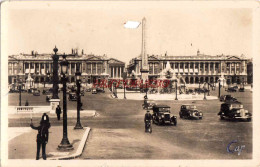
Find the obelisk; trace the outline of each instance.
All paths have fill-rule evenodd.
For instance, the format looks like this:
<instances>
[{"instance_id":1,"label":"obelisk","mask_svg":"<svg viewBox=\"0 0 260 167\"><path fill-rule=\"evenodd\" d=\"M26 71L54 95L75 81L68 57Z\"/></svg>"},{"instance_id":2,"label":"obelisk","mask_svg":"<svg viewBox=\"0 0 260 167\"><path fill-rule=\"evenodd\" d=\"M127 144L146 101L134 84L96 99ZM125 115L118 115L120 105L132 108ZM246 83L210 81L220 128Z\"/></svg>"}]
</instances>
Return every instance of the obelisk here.
<instances>
[{"instance_id":1,"label":"obelisk","mask_svg":"<svg viewBox=\"0 0 260 167\"><path fill-rule=\"evenodd\" d=\"M141 70L141 79L143 80L143 84L147 79L148 82L148 71L149 73L148 66L148 57L146 53L146 40L145 36L146 38L145 33L146 33L145 31L146 21L145 16L142 20L142 46L141 50L142 49L141 55L142 61L141 68L140 72Z\"/></svg>"}]
</instances>

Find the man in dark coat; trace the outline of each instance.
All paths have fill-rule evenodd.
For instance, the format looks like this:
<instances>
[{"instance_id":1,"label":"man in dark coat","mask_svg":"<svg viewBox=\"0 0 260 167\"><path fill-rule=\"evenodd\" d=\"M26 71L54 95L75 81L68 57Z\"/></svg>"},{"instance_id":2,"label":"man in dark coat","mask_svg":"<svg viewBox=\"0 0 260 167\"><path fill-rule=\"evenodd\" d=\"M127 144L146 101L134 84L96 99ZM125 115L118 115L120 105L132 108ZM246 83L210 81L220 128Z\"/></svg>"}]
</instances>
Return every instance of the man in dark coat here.
<instances>
[{"instance_id":1,"label":"man in dark coat","mask_svg":"<svg viewBox=\"0 0 260 167\"><path fill-rule=\"evenodd\" d=\"M149 111L150 110L147 110L147 114L146 112L144 119L145 125L145 130L147 133L148 128L147 130L148 127L147 124L150 123L151 123L152 117L152 116Z\"/></svg>"},{"instance_id":2,"label":"man in dark coat","mask_svg":"<svg viewBox=\"0 0 260 167\"><path fill-rule=\"evenodd\" d=\"M57 119L60 120L61 109L59 105L58 105L56 109Z\"/></svg>"},{"instance_id":3,"label":"man in dark coat","mask_svg":"<svg viewBox=\"0 0 260 167\"><path fill-rule=\"evenodd\" d=\"M32 129L38 130L37 139L36 138L37 146L37 151L36 160L39 160L40 149L42 146L42 156L45 161L46 159L46 145L48 142L48 136L49 132L48 130L50 127L51 126L49 122L49 118L47 114L45 113L44 113L40 122L40 126L37 127L35 126L31 123L30 125Z\"/></svg>"}]
</instances>

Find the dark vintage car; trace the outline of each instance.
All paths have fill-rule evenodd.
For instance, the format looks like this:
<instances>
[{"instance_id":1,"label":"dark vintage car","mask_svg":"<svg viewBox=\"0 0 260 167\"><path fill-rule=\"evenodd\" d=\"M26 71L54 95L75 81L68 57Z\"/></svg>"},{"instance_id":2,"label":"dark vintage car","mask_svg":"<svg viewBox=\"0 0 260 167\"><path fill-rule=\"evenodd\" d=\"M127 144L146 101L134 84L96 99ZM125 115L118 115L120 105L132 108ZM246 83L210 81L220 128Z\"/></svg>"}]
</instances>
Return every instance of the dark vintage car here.
<instances>
[{"instance_id":1,"label":"dark vintage car","mask_svg":"<svg viewBox=\"0 0 260 167\"><path fill-rule=\"evenodd\" d=\"M221 104L220 112L217 114L219 115L221 119L235 119L235 120L239 119L243 119L249 121L251 121L252 117L252 114L248 112L249 111L244 109L242 104L241 103L236 101L237 102L228 102Z\"/></svg>"},{"instance_id":2,"label":"dark vintage car","mask_svg":"<svg viewBox=\"0 0 260 167\"><path fill-rule=\"evenodd\" d=\"M177 117L170 114L170 107L166 105L154 105L153 108L153 116L152 114L153 119L153 123L158 124L156 125L166 124L175 125L176 127L177 123Z\"/></svg>"},{"instance_id":3,"label":"dark vintage car","mask_svg":"<svg viewBox=\"0 0 260 167\"><path fill-rule=\"evenodd\" d=\"M40 90L35 90L33 93L34 96L40 96Z\"/></svg>"},{"instance_id":4,"label":"dark vintage car","mask_svg":"<svg viewBox=\"0 0 260 167\"><path fill-rule=\"evenodd\" d=\"M182 105L179 113L180 118L193 119L202 119L203 115L203 113L197 109L195 105L189 104L185 104L187 105Z\"/></svg>"},{"instance_id":5,"label":"dark vintage car","mask_svg":"<svg viewBox=\"0 0 260 167\"><path fill-rule=\"evenodd\" d=\"M236 101L238 100L230 95L223 95L220 97L220 101L225 102L232 101Z\"/></svg>"},{"instance_id":6,"label":"dark vintage car","mask_svg":"<svg viewBox=\"0 0 260 167\"><path fill-rule=\"evenodd\" d=\"M150 110L152 110L154 105L155 105L155 102L151 100L144 100L144 104L142 104L143 109Z\"/></svg>"},{"instance_id":7,"label":"dark vintage car","mask_svg":"<svg viewBox=\"0 0 260 167\"><path fill-rule=\"evenodd\" d=\"M200 88L195 88L194 91L198 93L202 93L206 92L206 93L210 90L206 89Z\"/></svg>"},{"instance_id":8,"label":"dark vintage car","mask_svg":"<svg viewBox=\"0 0 260 167\"><path fill-rule=\"evenodd\" d=\"M68 96L69 101L77 101L77 98L76 93L69 93L69 98Z\"/></svg>"},{"instance_id":9,"label":"dark vintage car","mask_svg":"<svg viewBox=\"0 0 260 167\"><path fill-rule=\"evenodd\" d=\"M97 93L105 93L105 89L104 91L103 88L96 88Z\"/></svg>"},{"instance_id":10,"label":"dark vintage car","mask_svg":"<svg viewBox=\"0 0 260 167\"><path fill-rule=\"evenodd\" d=\"M245 89L243 88L239 88L239 92L245 92Z\"/></svg>"},{"instance_id":11,"label":"dark vintage car","mask_svg":"<svg viewBox=\"0 0 260 167\"><path fill-rule=\"evenodd\" d=\"M52 96L53 95L47 95L46 98L46 102L49 102Z\"/></svg>"},{"instance_id":12,"label":"dark vintage car","mask_svg":"<svg viewBox=\"0 0 260 167\"><path fill-rule=\"evenodd\" d=\"M42 92L43 95L48 95L52 93L53 92L49 90L51 89L44 89Z\"/></svg>"},{"instance_id":13,"label":"dark vintage car","mask_svg":"<svg viewBox=\"0 0 260 167\"><path fill-rule=\"evenodd\" d=\"M228 92L236 92L237 90L237 89L233 87L230 87L225 90Z\"/></svg>"}]
</instances>

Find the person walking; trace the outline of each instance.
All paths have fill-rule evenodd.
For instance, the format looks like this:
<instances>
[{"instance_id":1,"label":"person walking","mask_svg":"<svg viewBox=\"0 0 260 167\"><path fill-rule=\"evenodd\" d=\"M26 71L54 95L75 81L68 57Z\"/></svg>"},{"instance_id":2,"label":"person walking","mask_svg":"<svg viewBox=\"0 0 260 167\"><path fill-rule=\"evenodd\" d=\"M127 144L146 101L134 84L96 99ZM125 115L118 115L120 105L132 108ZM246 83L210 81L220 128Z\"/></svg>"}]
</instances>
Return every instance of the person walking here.
<instances>
[{"instance_id":1,"label":"person walking","mask_svg":"<svg viewBox=\"0 0 260 167\"><path fill-rule=\"evenodd\" d=\"M37 149L36 160L39 160L40 149L42 146L42 156L45 161L46 159L46 145L48 142L48 140L49 130L48 130L50 127L51 126L49 122L49 118L47 114L45 112L42 116L40 123L40 126L34 126L32 122L30 125L30 127L35 130L38 130L37 138L36 139L37 145Z\"/></svg>"},{"instance_id":2,"label":"person walking","mask_svg":"<svg viewBox=\"0 0 260 167\"><path fill-rule=\"evenodd\" d=\"M60 120L61 109L59 105L58 105L56 109L57 119Z\"/></svg>"},{"instance_id":3,"label":"person walking","mask_svg":"<svg viewBox=\"0 0 260 167\"><path fill-rule=\"evenodd\" d=\"M25 105L25 106L29 106L28 100L26 100Z\"/></svg>"}]
</instances>

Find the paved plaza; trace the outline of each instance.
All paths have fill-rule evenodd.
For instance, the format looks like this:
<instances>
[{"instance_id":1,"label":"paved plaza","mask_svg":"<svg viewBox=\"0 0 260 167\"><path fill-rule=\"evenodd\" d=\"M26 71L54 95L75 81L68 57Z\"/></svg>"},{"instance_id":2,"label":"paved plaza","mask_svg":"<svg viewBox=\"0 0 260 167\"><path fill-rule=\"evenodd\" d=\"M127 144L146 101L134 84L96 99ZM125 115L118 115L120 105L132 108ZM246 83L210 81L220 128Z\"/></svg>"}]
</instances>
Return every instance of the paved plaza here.
<instances>
[{"instance_id":1,"label":"paved plaza","mask_svg":"<svg viewBox=\"0 0 260 167\"><path fill-rule=\"evenodd\" d=\"M142 109L143 100L129 100L130 94L126 95L128 99L117 99L111 98L111 94L107 88L105 93L91 94L91 92L86 92L82 98L83 110L96 110L96 116L83 116L81 119L82 126L91 128L85 147L82 154L78 159L248 159L252 158L252 122L220 120L217 114L219 112L221 103L218 99L206 100L189 100L185 101L179 100L156 100L156 104L165 104L171 106L171 114L177 116L178 126L162 126L152 124L153 132L150 134L144 132L144 115L146 111ZM202 120L192 120L180 119L179 114L181 104L195 104L197 108L203 112L204 116ZM26 132L17 134L10 140L16 140L21 137L24 133L28 133L30 121L30 116L11 117L9 113L9 128L14 128L23 127ZM245 109L254 114L252 110L252 92L248 89L244 92L226 93L223 88L220 94L230 94L243 103ZM22 93L22 104L28 99L30 105L49 105L45 100L45 95L33 96L32 94ZM236 153L228 153L227 148L228 144L235 140L239 141L231 147L233 148L238 145L246 145L240 156ZM53 131L57 127L62 127L62 121L57 121L54 115L49 119L52 126L52 133L58 133L62 134L62 131ZM19 104L19 93L13 93L8 95L10 106ZM72 113L68 115L68 126L75 126L77 118L70 116ZM29 148L30 152L36 152L35 136L33 136L27 140L35 144L35 145ZM68 101L68 110L76 110L76 102ZM218 94L217 89L210 92L210 97L217 97ZM56 149L57 145L48 144L47 149L51 148ZM33 120L35 124L40 121L36 116ZM13 149L12 145L9 145L9 150ZM58 97L62 97L61 93Z\"/></svg>"}]
</instances>

